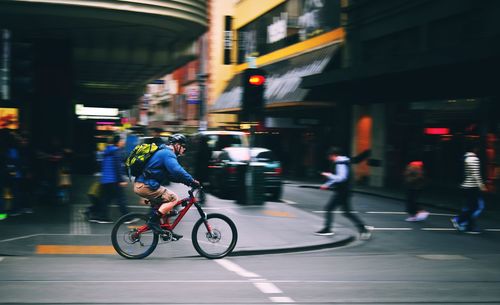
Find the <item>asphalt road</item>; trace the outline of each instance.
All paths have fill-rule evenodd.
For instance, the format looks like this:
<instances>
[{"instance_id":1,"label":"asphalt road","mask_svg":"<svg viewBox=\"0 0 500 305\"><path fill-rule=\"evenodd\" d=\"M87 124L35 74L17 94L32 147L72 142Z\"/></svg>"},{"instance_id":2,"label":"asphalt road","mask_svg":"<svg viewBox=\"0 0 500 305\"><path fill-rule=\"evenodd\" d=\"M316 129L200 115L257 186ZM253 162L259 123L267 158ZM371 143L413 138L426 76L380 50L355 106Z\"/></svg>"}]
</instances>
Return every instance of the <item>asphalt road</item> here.
<instances>
[{"instance_id":1,"label":"asphalt road","mask_svg":"<svg viewBox=\"0 0 500 305\"><path fill-rule=\"evenodd\" d=\"M367 242L356 241L344 247L316 251L282 254L231 257L220 260L209 260L199 257L174 257L161 253L139 261L125 260L116 255L51 255L5 256L0 258L0 304L274 304L278 303L303 304L500 304L500 225L482 221L481 226L488 231L481 235L467 235L454 232L449 222L449 212L430 209L431 215L425 223L408 223L404 221L404 203L356 193L353 199L353 205L368 224L375 227L373 238ZM296 207L308 213L322 216L324 205L330 196L329 192L286 185L283 204ZM338 230L352 225L338 213L335 217ZM296 238L316 238L311 232L311 236L303 235ZM320 221L313 226L322 227Z\"/></svg>"}]
</instances>

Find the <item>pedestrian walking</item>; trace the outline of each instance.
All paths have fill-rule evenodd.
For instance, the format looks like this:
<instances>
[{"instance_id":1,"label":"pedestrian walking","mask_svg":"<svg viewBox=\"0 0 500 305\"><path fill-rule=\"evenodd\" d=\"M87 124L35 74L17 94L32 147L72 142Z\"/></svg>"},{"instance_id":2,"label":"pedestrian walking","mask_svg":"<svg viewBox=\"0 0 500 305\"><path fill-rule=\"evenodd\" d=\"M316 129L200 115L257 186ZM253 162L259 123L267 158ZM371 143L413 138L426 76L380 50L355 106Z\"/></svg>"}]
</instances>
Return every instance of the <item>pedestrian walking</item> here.
<instances>
[{"instance_id":1,"label":"pedestrian walking","mask_svg":"<svg viewBox=\"0 0 500 305\"><path fill-rule=\"evenodd\" d=\"M101 199L94 211L96 212L89 220L90 222L105 223L110 223L112 222L109 216L108 206L110 202L115 201L118 203L121 214L124 215L129 212L127 206L125 194L123 188L127 183L124 177L125 173L122 160L123 160L123 155L119 146L120 139L120 135L115 135L110 138L110 142L103 152L103 157L101 165L101 172L100 189Z\"/></svg>"},{"instance_id":2,"label":"pedestrian walking","mask_svg":"<svg viewBox=\"0 0 500 305\"><path fill-rule=\"evenodd\" d=\"M477 218L484 208L484 203L481 192L483 192L487 190L480 173L480 161L477 155L477 147L472 144L470 144L464 156L464 180L461 185L465 200L465 205L460 214L452 218L451 221L454 227L459 231L471 234L480 234L481 232L477 224Z\"/></svg>"},{"instance_id":3,"label":"pedestrian walking","mask_svg":"<svg viewBox=\"0 0 500 305\"><path fill-rule=\"evenodd\" d=\"M9 190L11 199L10 202L10 208L8 212L8 216L17 216L22 214L22 205L25 200L24 196L24 192L21 188L22 175L21 168L21 159L19 151L19 144L14 131L8 131L6 139L6 147L5 154L1 157L5 158L6 168L5 186Z\"/></svg>"},{"instance_id":4,"label":"pedestrian walking","mask_svg":"<svg viewBox=\"0 0 500 305\"><path fill-rule=\"evenodd\" d=\"M341 206L344 212L345 217L355 224L360 234L360 239L369 239L371 236L371 228L365 225L363 221L359 217L352 213L350 201L351 191L350 178L351 174L350 165L350 159L342 154L341 148L333 147L328 150L328 158L331 164L331 172L322 172L321 174L328 179L320 188L326 190L333 186L335 191L326 206L325 226L314 234L326 236L335 234L330 230L333 222L333 215L332 211Z\"/></svg>"},{"instance_id":5,"label":"pedestrian walking","mask_svg":"<svg viewBox=\"0 0 500 305\"><path fill-rule=\"evenodd\" d=\"M423 209L421 207L418 202L419 197L423 190L425 182L424 169L424 163L420 160L414 160L409 162L405 169L404 174L404 180L406 191L406 212L408 213L408 217L405 220L410 222L423 221L428 217L429 213Z\"/></svg>"},{"instance_id":6,"label":"pedestrian walking","mask_svg":"<svg viewBox=\"0 0 500 305\"><path fill-rule=\"evenodd\" d=\"M94 181L91 185L87 192L87 196L91 204L90 206L83 210L83 212L85 219L90 221L91 219L95 219L98 215L100 211L101 207L101 185L100 180L98 181Z\"/></svg>"}]
</instances>

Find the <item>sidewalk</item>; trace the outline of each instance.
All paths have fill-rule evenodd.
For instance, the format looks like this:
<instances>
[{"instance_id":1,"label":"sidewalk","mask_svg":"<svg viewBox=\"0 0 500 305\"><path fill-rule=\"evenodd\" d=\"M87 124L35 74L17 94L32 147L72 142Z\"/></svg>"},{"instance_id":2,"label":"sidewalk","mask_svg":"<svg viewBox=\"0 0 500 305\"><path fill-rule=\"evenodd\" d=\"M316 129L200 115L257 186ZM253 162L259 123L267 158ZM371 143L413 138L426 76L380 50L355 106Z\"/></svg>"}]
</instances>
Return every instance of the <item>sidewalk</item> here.
<instances>
[{"instance_id":1,"label":"sidewalk","mask_svg":"<svg viewBox=\"0 0 500 305\"><path fill-rule=\"evenodd\" d=\"M223 200L208 194L204 208L206 213L223 213L234 221L238 229L238 242L232 256L295 252L338 247L356 240L357 234L352 228L336 227L334 236L314 236L314 232L320 229L323 217L302 210L281 202L270 202L257 206L241 206L230 200ZM111 247L110 234L113 224L97 224L85 222L79 211L90 204L86 196L89 185L97 178L90 176L74 176L70 202L66 204L35 206L35 214L10 217L0 223L0 255L36 255L39 245L95 245L109 249L109 254L118 256ZM183 239L157 248L152 256L171 257L200 256L195 252L190 240L192 226L199 217L195 209L191 209L176 229L176 233L184 235ZM130 211L148 212L147 207L139 204L139 197L133 194L131 183L125 190ZM181 196L187 195L187 188L179 184L173 184L168 187ZM111 217L114 221L120 217L117 206L111 206Z\"/></svg>"}]
</instances>

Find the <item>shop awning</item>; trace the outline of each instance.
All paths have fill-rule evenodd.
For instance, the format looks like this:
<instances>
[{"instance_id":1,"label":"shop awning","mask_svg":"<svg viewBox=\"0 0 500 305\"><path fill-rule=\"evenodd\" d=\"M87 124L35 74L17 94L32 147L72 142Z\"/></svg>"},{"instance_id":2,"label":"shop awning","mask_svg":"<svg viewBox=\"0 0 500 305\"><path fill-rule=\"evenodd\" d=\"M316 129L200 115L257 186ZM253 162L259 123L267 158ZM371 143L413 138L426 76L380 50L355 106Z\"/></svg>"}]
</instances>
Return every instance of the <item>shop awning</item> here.
<instances>
[{"instance_id":1,"label":"shop awning","mask_svg":"<svg viewBox=\"0 0 500 305\"><path fill-rule=\"evenodd\" d=\"M305 98L311 89L301 88L302 78L308 76L323 72L330 62L340 47L339 42L331 45L279 61L262 67L267 73L267 77L265 95L266 108L284 106L291 103L300 102L306 103ZM223 92L210 109L210 112L219 113L225 113L236 112L240 110L241 106L242 87L240 73L232 78Z\"/></svg>"}]
</instances>

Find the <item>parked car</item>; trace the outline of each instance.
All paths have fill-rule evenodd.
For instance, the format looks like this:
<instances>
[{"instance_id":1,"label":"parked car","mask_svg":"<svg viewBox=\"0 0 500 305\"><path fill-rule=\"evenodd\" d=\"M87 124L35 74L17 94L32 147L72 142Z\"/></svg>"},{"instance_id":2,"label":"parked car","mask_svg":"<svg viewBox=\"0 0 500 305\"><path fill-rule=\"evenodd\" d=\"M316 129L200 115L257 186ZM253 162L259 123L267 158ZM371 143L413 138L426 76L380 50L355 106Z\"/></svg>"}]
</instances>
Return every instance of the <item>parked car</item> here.
<instances>
[{"instance_id":1,"label":"parked car","mask_svg":"<svg viewBox=\"0 0 500 305\"><path fill-rule=\"evenodd\" d=\"M223 149L215 158L211 160L208 166L208 178L210 190L224 197L234 199L241 191L244 186L245 188L246 174L251 165L256 172L258 169L259 178L259 182L263 184L264 191L269 199L275 201L280 199L282 194L282 171L280 162L271 150L265 148L231 147Z\"/></svg>"},{"instance_id":2,"label":"parked car","mask_svg":"<svg viewBox=\"0 0 500 305\"><path fill-rule=\"evenodd\" d=\"M224 148L229 147L249 147L248 133L237 131L213 130L210 131L203 131L190 135L188 148L186 154L180 161L184 167L188 169L189 172L193 174L196 179L203 183L208 183L208 167L211 162L218 157Z\"/></svg>"}]
</instances>

